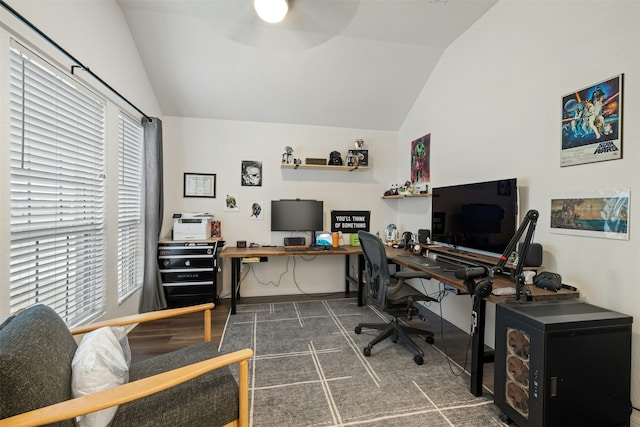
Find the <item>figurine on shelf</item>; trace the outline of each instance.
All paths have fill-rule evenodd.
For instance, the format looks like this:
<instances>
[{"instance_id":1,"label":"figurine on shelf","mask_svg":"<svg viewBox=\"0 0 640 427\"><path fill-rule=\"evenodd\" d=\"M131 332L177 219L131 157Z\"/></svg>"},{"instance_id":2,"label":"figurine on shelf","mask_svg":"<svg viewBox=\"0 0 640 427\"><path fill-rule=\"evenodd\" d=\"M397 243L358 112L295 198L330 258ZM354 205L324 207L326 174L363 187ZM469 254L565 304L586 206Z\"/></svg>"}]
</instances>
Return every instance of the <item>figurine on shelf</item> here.
<instances>
[{"instance_id":1,"label":"figurine on shelf","mask_svg":"<svg viewBox=\"0 0 640 427\"><path fill-rule=\"evenodd\" d=\"M411 181L407 180L404 185L404 190L406 194L413 194L414 192L414 188L411 184Z\"/></svg>"},{"instance_id":2,"label":"figurine on shelf","mask_svg":"<svg viewBox=\"0 0 640 427\"><path fill-rule=\"evenodd\" d=\"M398 195L398 186L397 184L393 184L390 189L384 192L384 196L393 196Z\"/></svg>"},{"instance_id":3,"label":"figurine on shelf","mask_svg":"<svg viewBox=\"0 0 640 427\"><path fill-rule=\"evenodd\" d=\"M346 164L348 166L358 166L355 164L355 160L356 158L351 150L349 150L345 158Z\"/></svg>"},{"instance_id":4,"label":"figurine on shelf","mask_svg":"<svg viewBox=\"0 0 640 427\"><path fill-rule=\"evenodd\" d=\"M293 148L289 146L287 146L285 147L285 151L282 155L282 163L286 163L287 164L291 163L291 162L293 155Z\"/></svg>"}]
</instances>

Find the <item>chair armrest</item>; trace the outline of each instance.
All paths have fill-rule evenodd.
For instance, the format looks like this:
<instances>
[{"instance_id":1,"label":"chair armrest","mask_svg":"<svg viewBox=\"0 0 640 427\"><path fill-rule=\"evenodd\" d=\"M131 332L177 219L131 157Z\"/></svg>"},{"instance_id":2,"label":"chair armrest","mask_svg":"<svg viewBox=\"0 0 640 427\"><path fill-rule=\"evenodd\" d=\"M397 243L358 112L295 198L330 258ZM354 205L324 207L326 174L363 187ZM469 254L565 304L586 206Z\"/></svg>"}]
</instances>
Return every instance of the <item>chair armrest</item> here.
<instances>
[{"instance_id":1,"label":"chair armrest","mask_svg":"<svg viewBox=\"0 0 640 427\"><path fill-rule=\"evenodd\" d=\"M142 323L157 320L203 311L204 315L205 341L211 342L211 310L216 306L212 303L206 303L187 307L162 310L121 317L103 321L71 329L71 334L76 335L83 334L107 326L124 326L138 323Z\"/></svg>"},{"instance_id":2,"label":"chair armrest","mask_svg":"<svg viewBox=\"0 0 640 427\"><path fill-rule=\"evenodd\" d=\"M248 360L253 354L252 349L244 349L235 352L223 355L132 382L93 394L76 398L0 420L0 427L19 427L38 426L58 422L114 406L122 404L151 395L185 382L213 370L235 363L240 363L239 389L240 393L240 426L244 416L248 417Z\"/></svg>"}]
</instances>

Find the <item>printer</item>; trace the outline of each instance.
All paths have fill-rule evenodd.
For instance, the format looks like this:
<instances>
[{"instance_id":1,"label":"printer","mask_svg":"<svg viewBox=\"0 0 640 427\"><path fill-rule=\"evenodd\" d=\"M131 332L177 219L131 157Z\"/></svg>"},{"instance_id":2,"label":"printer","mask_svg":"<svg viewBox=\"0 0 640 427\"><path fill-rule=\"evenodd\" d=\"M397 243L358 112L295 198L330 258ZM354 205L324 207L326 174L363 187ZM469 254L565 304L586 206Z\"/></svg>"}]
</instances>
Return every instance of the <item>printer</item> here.
<instances>
[{"instance_id":1,"label":"printer","mask_svg":"<svg viewBox=\"0 0 640 427\"><path fill-rule=\"evenodd\" d=\"M206 213L178 213L173 215L173 240L208 240L211 236L211 223L214 216Z\"/></svg>"}]
</instances>

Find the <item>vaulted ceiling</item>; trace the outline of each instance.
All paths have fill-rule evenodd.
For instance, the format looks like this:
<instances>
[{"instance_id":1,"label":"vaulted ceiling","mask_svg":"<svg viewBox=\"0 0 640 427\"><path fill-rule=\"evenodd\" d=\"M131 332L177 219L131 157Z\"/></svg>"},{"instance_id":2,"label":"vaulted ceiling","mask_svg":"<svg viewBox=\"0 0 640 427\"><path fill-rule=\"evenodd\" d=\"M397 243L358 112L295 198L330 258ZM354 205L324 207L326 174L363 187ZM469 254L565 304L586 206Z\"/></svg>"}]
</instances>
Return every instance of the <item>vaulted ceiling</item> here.
<instances>
[{"instance_id":1,"label":"vaulted ceiling","mask_svg":"<svg viewBox=\"0 0 640 427\"><path fill-rule=\"evenodd\" d=\"M261 21L253 11L252 0L117 0L124 14L164 114L170 116L283 123L397 131L445 49L499 0L289 0L290 12L281 24L268 24Z\"/></svg>"}]
</instances>

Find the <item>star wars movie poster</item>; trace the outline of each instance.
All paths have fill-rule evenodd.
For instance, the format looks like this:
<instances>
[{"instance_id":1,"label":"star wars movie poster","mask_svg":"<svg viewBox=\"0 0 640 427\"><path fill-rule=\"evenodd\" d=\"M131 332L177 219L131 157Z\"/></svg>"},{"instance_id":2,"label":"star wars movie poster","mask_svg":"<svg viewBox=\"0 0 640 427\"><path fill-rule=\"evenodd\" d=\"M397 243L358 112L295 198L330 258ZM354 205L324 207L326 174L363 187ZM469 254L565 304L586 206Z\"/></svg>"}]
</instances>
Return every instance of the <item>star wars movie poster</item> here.
<instances>
[{"instance_id":1,"label":"star wars movie poster","mask_svg":"<svg viewBox=\"0 0 640 427\"><path fill-rule=\"evenodd\" d=\"M561 167L622 158L622 82L623 74L569 94L562 98L562 134Z\"/></svg>"},{"instance_id":2,"label":"star wars movie poster","mask_svg":"<svg viewBox=\"0 0 640 427\"><path fill-rule=\"evenodd\" d=\"M426 183L430 181L430 168L429 164L430 156L430 134L428 134L411 142L411 182L415 184L420 183Z\"/></svg>"}]
</instances>

